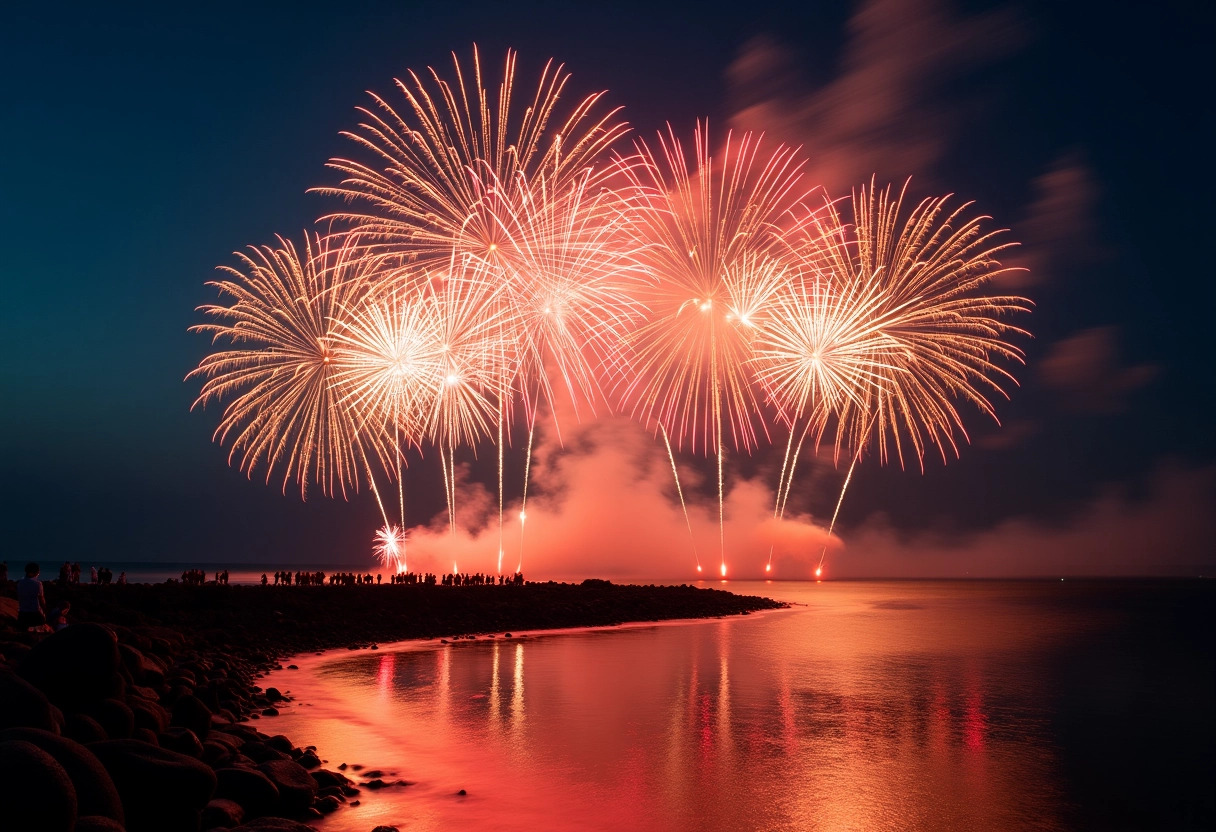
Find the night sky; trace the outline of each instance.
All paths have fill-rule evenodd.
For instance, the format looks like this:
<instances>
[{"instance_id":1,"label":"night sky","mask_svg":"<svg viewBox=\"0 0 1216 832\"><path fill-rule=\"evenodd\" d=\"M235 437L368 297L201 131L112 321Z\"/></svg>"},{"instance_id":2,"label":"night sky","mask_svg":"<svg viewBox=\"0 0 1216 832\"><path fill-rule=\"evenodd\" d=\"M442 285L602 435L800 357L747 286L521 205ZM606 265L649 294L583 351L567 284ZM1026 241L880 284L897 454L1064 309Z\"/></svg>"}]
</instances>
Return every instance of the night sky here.
<instances>
[{"instance_id":1,"label":"night sky","mask_svg":"<svg viewBox=\"0 0 1216 832\"><path fill-rule=\"evenodd\" d=\"M390 93L394 76L468 55L475 42L495 74L508 46L520 50L520 87L527 88L549 56L567 63L577 97L607 88L636 131L650 137L668 121L686 136L699 117L802 145L814 175L839 196L874 173L887 182L912 177L916 197L953 191L1025 243L1010 261L1031 271L1006 287L1035 301L1020 386L998 408L1001 428L972 413L972 443L947 465L928 457L924 472L862 464L844 504L840 529L858 574L1211 574L1216 568L1212 235L1213 7L1210 3L964 3L929 0L866 0L858 3L309 3L130 6L23 4L0 27L0 68L6 81L0 136L3 237L0 374L0 546L6 560L367 562L378 512L367 494L347 503L282 491L227 466L227 450L210 442L219 410L189 412L199 384L182 380L208 350L207 338L186 333L215 293L203 285L237 248L299 234L334 205L306 189L336 181L323 162L350 149L338 132L354 126L367 89ZM414 522L426 523L444 504L434 460L415 465L409 498ZM798 508L825 523L843 474L822 468L794 498ZM773 479L771 453L732 466L736 480Z\"/></svg>"}]
</instances>

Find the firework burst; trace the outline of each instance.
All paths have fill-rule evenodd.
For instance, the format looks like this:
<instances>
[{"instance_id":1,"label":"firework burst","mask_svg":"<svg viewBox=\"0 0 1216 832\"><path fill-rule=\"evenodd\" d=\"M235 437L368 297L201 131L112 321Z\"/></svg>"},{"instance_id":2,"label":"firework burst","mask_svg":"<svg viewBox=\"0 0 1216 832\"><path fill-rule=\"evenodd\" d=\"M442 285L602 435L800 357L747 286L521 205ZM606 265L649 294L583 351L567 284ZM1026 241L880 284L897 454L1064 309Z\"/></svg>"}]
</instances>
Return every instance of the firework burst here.
<instances>
[{"instance_id":1,"label":"firework burst","mask_svg":"<svg viewBox=\"0 0 1216 832\"><path fill-rule=\"evenodd\" d=\"M356 144L361 158L332 158L328 166L344 177L338 186L317 189L364 208L333 215L389 258L446 261L454 244L480 256L492 251L502 240L500 227L475 209L489 188L543 175L559 190L628 130L616 109L601 113L603 93L587 96L566 111L558 106L570 77L561 64L546 63L532 96L521 108L515 98L516 53L509 50L497 91L488 88L478 50L474 47L470 69L464 68L454 53L450 79L431 67L423 76L410 70L406 79L395 82L403 103L372 94L372 106L358 108L365 120L354 130L343 134Z\"/></svg>"},{"instance_id":2,"label":"firework burst","mask_svg":"<svg viewBox=\"0 0 1216 832\"><path fill-rule=\"evenodd\" d=\"M194 407L203 407L214 400L226 402L214 439L222 444L232 443L230 455L248 475L264 463L268 482L281 469L284 489L295 479L304 498L312 482L326 494L345 494L348 486L356 487L367 471L367 451L382 452L385 438L382 432L358 417L335 389L335 322L358 283L363 262L339 239L306 234L302 252L280 236L278 247L253 247L238 255L239 267L220 267L227 277L208 283L233 303L200 306L200 311L217 321L190 328L211 335L213 343L229 345L206 356L188 378L201 377L205 380Z\"/></svg>"},{"instance_id":3,"label":"firework burst","mask_svg":"<svg viewBox=\"0 0 1216 832\"><path fill-rule=\"evenodd\" d=\"M796 223L793 209L808 194L799 188L802 167L792 150L779 146L770 152L762 150L760 138L747 132L737 139L730 133L718 158L711 153L707 128L697 125L691 160L674 134L660 135L658 154L639 141L637 158L622 167L631 187L631 229L645 277L634 287L646 316L628 339L633 364L621 385L625 407L644 424L659 426L680 448L686 441L694 451L713 452L717 458L721 568L725 575L723 459L728 427L732 446L750 451L758 442L757 427L766 431L748 366L756 329L787 274L781 259L782 241Z\"/></svg>"}]
</instances>

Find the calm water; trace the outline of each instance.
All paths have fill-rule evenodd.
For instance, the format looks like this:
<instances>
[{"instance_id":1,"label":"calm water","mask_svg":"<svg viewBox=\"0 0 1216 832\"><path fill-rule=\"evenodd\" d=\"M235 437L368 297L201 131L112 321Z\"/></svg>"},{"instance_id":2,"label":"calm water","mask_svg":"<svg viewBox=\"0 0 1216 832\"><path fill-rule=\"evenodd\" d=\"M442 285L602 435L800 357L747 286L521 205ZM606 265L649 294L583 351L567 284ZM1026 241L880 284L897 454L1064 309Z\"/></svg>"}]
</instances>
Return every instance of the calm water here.
<instances>
[{"instance_id":1,"label":"calm water","mask_svg":"<svg viewBox=\"0 0 1216 832\"><path fill-rule=\"evenodd\" d=\"M274 673L264 684L290 689L298 699L276 719L259 725L318 747L331 768L344 761L384 769L417 784L374 794L319 823L328 832L392 823L411 830L917 830L1210 829L1214 818L1214 583L863 582L732 584L728 588L798 602L793 610L730 619L531 635L526 638L404 644L378 650L298 658L299 670Z\"/></svg>"}]
</instances>

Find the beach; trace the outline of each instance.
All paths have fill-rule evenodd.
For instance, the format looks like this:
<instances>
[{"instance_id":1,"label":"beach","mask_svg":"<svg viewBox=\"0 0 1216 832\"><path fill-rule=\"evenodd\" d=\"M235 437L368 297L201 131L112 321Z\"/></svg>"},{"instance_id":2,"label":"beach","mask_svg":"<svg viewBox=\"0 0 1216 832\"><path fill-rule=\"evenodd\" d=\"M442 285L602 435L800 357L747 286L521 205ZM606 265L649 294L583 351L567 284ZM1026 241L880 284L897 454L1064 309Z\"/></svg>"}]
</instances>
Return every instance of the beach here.
<instances>
[{"instance_id":1,"label":"beach","mask_svg":"<svg viewBox=\"0 0 1216 832\"><path fill-rule=\"evenodd\" d=\"M18 631L12 582L0 590L0 693L6 706L0 719L0 790L6 806L6 829L73 830L80 832L168 832L219 828L299 830L379 789L406 787L372 768L328 768L324 748L301 747L275 730L274 720L288 693L258 684L262 673L284 668L287 657L329 649L378 650L381 643L413 639L515 638L514 632L746 614L783 606L768 599L688 586L633 586L593 580L579 584L531 583L523 585L189 586L175 583L96 586L44 583L48 610L69 601L68 626L52 634Z\"/></svg>"}]
</instances>

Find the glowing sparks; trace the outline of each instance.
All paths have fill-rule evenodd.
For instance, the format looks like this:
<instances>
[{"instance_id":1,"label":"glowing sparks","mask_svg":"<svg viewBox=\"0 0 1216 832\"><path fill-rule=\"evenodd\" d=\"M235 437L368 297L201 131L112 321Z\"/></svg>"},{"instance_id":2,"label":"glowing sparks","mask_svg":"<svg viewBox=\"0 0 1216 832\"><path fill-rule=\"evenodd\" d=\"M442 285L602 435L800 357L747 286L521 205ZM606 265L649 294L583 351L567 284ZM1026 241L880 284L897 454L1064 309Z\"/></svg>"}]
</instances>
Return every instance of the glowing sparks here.
<instances>
[{"instance_id":1,"label":"glowing sparks","mask_svg":"<svg viewBox=\"0 0 1216 832\"><path fill-rule=\"evenodd\" d=\"M387 524L375 534L374 552L381 563L395 574L405 572L407 568L406 553L406 536L404 530L395 525Z\"/></svg>"}]
</instances>

